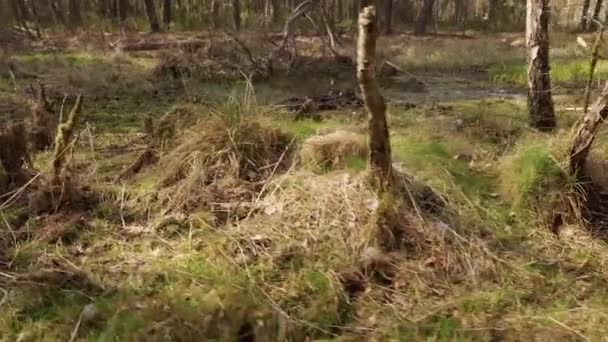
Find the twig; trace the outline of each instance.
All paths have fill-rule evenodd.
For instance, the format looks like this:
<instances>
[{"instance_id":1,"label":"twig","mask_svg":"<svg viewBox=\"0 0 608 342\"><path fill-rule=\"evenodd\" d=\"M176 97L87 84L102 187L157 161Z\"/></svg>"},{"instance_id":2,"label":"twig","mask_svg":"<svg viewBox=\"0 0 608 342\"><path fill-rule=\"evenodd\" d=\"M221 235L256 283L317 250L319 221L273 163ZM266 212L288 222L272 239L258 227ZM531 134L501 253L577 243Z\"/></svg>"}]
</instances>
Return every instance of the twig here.
<instances>
[{"instance_id":1,"label":"twig","mask_svg":"<svg viewBox=\"0 0 608 342\"><path fill-rule=\"evenodd\" d=\"M17 241L15 233L10 224L6 218L3 211L0 211L0 214L5 224L13 239L13 242L16 247L17 245Z\"/></svg>"},{"instance_id":2,"label":"twig","mask_svg":"<svg viewBox=\"0 0 608 342\"><path fill-rule=\"evenodd\" d=\"M586 341L590 341L589 338L584 335L580 332L571 327L568 326L554 318L550 316L546 318L551 321L565 329L573 333L579 337Z\"/></svg>"},{"instance_id":3,"label":"twig","mask_svg":"<svg viewBox=\"0 0 608 342\"><path fill-rule=\"evenodd\" d=\"M3 294L2 299L0 301L0 307L5 303L8 297L8 293L4 288L0 287L0 292L4 293Z\"/></svg>"},{"instance_id":4,"label":"twig","mask_svg":"<svg viewBox=\"0 0 608 342\"><path fill-rule=\"evenodd\" d=\"M78 331L82 322L84 310L79 315L78 319L72 331L69 342L71 342L75 341L76 337L77 337Z\"/></svg>"}]
</instances>

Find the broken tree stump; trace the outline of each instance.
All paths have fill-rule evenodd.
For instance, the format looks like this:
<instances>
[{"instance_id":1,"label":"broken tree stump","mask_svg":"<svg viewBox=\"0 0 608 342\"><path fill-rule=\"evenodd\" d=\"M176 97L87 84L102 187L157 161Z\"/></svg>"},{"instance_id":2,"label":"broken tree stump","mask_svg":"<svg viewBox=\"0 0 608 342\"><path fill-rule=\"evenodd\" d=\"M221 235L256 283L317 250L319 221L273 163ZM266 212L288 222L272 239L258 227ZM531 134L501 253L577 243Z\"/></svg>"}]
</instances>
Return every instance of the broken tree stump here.
<instances>
[{"instance_id":1,"label":"broken tree stump","mask_svg":"<svg viewBox=\"0 0 608 342\"><path fill-rule=\"evenodd\" d=\"M378 32L377 25L376 10L374 6L370 6L363 9L359 17L359 34L357 48L357 77L366 108L369 114L369 168L380 190L388 190L393 183L393 171L391 157L391 151L388 126L386 118L386 103L382 95L375 75L376 57L376 43Z\"/></svg>"},{"instance_id":2,"label":"broken tree stump","mask_svg":"<svg viewBox=\"0 0 608 342\"><path fill-rule=\"evenodd\" d=\"M573 139L570 151L570 158L569 162L570 174L580 179L585 176L585 164L590 151L591 146L601 125L608 115L608 83L607 81L602 91L591 110L585 115L580 122Z\"/></svg>"}]
</instances>

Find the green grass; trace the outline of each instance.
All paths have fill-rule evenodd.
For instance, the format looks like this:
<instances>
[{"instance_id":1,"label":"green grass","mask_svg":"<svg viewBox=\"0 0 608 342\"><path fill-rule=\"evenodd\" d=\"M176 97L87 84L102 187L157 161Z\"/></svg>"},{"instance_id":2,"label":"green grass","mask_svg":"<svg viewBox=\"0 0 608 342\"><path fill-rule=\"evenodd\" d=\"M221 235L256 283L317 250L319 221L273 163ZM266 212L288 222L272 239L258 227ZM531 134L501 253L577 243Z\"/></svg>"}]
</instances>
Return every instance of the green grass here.
<instances>
[{"instance_id":1,"label":"green grass","mask_svg":"<svg viewBox=\"0 0 608 342\"><path fill-rule=\"evenodd\" d=\"M330 340L349 339L455 341L575 339L581 334L595 341L606 334L604 305L608 297L605 280L607 246L602 242L587 243L553 236L538 217L527 212L553 206L558 195L573 186L562 170L564 136L538 134L527 130L524 100L463 100L441 105L445 108L422 105L405 112L391 106L389 117L394 162L417 180L431 186L447 202L445 210L435 216L411 211L396 221L405 227L418 224L418 215L424 215L425 238L410 248L385 253L398 272L389 286L366 275L366 290L351 299L339 279L340 272L355 265L376 241L375 193L358 179L368 166L365 157L347 157L344 168L318 174L296 169L285 175L279 171L266 185L263 181L250 197L261 196L250 216L230 226L215 226L212 212L201 210L179 218L172 232L158 227L166 217L153 207L164 209L171 203L157 203L163 189L158 174L145 172L133 179L121 184L112 184L113 176L135 157L135 151L108 153L112 146L133 145L134 132L140 132L144 116L158 118L166 112L189 109L204 118L220 115L234 127L245 118L270 124L300 141L325 131L349 128L364 131L366 121L344 112L329 113L330 119L293 121L293 115L266 105L298 89L320 89L316 81L272 93L289 79L256 87L256 96L244 94L245 82L202 82L187 80L187 92L150 97L150 82L131 90L132 83L122 81L95 86L96 79L82 75L116 71L105 57L67 53L59 58L32 54L17 58L38 72L52 65L51 76L74 69L73 84L99 95L128 89L127 96L91 101L85 111L93 130L94 153L87 138L78 145L74 155L77 166L85 165L82 180L104 199L82 214L88 223L74 239L50 242L37 235L42 219L29 220L31 235L14 246L8 230L1 235L2 251L15 274L75 264L105 288L100 292L78 287L13 283L0 273L1 287L10 293L0 309L0 340L68 340L82 307L93 302L99 313L94 322L82 326L77 338L90 341L145 340L235 340L245 322L253 325L257 340ZM479 42L457 41L452 43L416 42L412 48L402 47L401 63L413 69L442 71L501 63L509 67L491 69L499 82L522 82L522 67L510 67L522 51L505 48L474 50ZM585 64L579 59L554 68L556 82L585 79ZM149 77L149 68L134 61L120 77ZM606 157L606 143L599 136L593 152ZM48 166L46 153L34 157L38 171ZM216 191L243 191L227 183ZM256 151L248 148L242 153L252 160ZM20 212L11 211L8 220L15 223ZM606 72L602 62L600 76Z\"/></svg>"},{"instance_id":2,"label":"green grass","mask_svg":"<svg viewBox=\"0 0 608 342\"><path fill-rule=\"evenodd\" d=\"M559 83L572 82L581 83L587 80L590 68L588 59L578 59L576 60L568 59L562 60L554 60L551 64L551 81ZM526 73L527 67L522 63L508 63L506 64L500 64L493 66L489 69L489 76L494 82L514 84L524 87L527 83L527 77ZM596 67L595 74L595 79L605 79L608 75L608 62L604 61L599 61Z\"/></svg>"}]
</instances>

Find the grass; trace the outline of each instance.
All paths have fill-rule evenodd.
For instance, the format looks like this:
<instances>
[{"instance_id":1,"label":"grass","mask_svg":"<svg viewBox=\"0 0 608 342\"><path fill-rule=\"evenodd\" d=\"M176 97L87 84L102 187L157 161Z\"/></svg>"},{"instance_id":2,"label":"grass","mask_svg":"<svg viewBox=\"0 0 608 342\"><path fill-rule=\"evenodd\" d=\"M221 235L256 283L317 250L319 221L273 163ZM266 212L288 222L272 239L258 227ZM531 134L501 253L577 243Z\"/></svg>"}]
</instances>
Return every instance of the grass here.
<instances>
[{"instance_id":1,"label":"grass","mask_svg":"<svg viewBox=\"0 0 608 342\"><path fill-rule=\"evenodd\" d=\"M42 217L28 220L29 236L17 236L17 245L6 228L0 236L3 262L11 263L11 269L0 269L0 288L7 291L7 300L0 308L0 340L68 340L84 305L94 304L98 314L79 328L78 338L91 341L237 339L240 331L252 330L260 341L353 339L454 341L463 340L601 339L605 332L607 246L578 228L576 235L555 237L545 226L544 214L574 185L562 171L566 133L548 136L527 130L524 100L487 99L425 105L406 110L390 105L389 121L394 162L399 169L430 188L448 204L439 214L409 207L396 196L390 202L378 197L365 181L366 157L346 155L342 167L316 174L296 164L274 170L275 156L264 156L272 141L270 132L281 131L296 153L307 138L341 129L364 133L366 120L345 111L327 112L328 119L294 121L290 114L267 104L295 90L322 88L316 83L280 90L270 82L256 87L241 81L221 83L186 79L187 88L164 96L150 96L155 90L167 90L170 83L151 83L149 60L126 59L116 82L94 77L103 71L118 72L110 56L71 53L60 56L18 55L18 64L41 74L47 66L50 78L72 70L74 83L96 97L85 108L93 138L79 141L73 160L83 182L100 194L101 201L83 213L75 237L60 236L52 241L44 233L53 227ZM473 50L480 40L434 41L395 46L402 52L400 63L414 70L452 71L500 63L508 66L522 52L503 45L493 51ZM145 144L134 134L142 131L143 117L152 116L156 124L166 112L184 118L166 138L161 161L121 184L113 184L113 178L137 156ZM197 198L193 211L166 210L175 204L176 188L162 187L162 174L183 165L187 198ZM377 256L378 222L406 230L407 246ZM48 277L35 282L18 282L11 278L51 270L64 270L81 269L99 289L80 281L58 282ZM578 60L555 76L557 81L570 81L585 73ZM353 267L364 273L362 284L344 282L344 277ZM239 217L229 222L213 220L219 209ZM593 155L605 157L607 145L599 137ZM43 153L34 158L37 168L44 171L49 157ZM13 207L5 214L16 227L20 213ZM51 215L62 226L74 223L61 214ZM263 170L264 178L243 180L254 170ZM124 90L129 95L112 99L103 96ZM570 46L558 46L556 51L571 54ZM359 293L346 285L365 287ZM129 80L143 80L131 88Z\"/></svg>"},{"instance_id":2,"label":"grass","mask_svg":"<svg viewBox=\"0 0 608 342\"><path fill-rule=\"evenodd\" d=\"M573 60L571 59L565 59L561 60L553 60L551 67L551 81L559 83L569 83L574 82L578 84L586 82L589 72L589 59L583 59ZM496 65L490 68L488 72L491 79L496 82L513 84L521 86L525 86L527 81L526 78L526 67L519 63L509 63ZM608 64L604 61L599 61L596 67L595 75L596 79L605 79L608 75Z\"/></svg>"}]
</instances>

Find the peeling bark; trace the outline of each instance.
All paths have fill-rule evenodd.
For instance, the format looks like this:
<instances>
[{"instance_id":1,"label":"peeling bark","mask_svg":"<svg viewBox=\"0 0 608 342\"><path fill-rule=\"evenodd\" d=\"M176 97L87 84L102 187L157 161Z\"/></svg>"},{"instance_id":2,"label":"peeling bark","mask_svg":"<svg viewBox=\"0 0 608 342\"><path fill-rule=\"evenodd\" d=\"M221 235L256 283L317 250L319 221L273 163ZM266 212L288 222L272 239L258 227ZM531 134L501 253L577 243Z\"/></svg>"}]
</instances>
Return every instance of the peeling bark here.
<instances>
[{"instance_id":1,"label":"peeling bark","mask_svg":"<svg viewBox=\"0 0 608 342\"><path fill-rule=\"evenodd\" d=\"M369 166L371 172L381 190L387 190L392 185L392 167L388 125L386 118L386 103L380 91L375 75L376 53L376 42L378 33L375 7L371 6L363 9L359 17L359 32L357 50L357 78L369 116L369 149L370 153Z\"/></svg>"},{"instance_id":2,"label":"peeling bark","mask_svg":"<svg viewBox=\"0 0 608 342\"><path fill-rule=\"evenodd\" d=\"M527 11L526 38L526 42L529 52L528 85L528 99L529 121L530 126L541 131L550 131L554 129L556 125L553 102L552 102L549 57L549 39L548 35L549 11L548 0L528 0Z\"/></svg>"},{"instance_id":3,"label":"peeling bark","mask_svg":"<svg viewBox=\"0 0 608 342\"><path fill-rule=\"evenodd\" d=\"M570 153L570 174L582 179L584 175L584 166L592 144L595 137L601 125L608 115L608 81L591 110L587 113L579 124L572 143Z\"/></svg>"}]
</instances>

